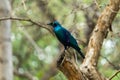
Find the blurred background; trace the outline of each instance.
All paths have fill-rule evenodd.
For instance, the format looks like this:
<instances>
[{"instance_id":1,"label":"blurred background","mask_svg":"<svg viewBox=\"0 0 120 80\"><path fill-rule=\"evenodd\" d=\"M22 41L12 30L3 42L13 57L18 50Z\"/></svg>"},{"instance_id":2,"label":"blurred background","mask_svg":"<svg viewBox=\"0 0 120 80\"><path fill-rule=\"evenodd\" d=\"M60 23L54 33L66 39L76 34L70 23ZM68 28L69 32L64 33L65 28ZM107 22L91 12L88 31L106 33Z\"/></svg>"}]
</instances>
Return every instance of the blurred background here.
<instances>
[{"instance_id":1,"label":"blurred background","mask_svg":"<svg viewBox=\"0 0 120 80\"><path fill-rule=\"evenodd\" d=\"M46 29L35 25L29 22L21 21L12 21L12 32L11 36L13 49L13 53L14 73L14 80L67 80L65 76L58 70L56 68L56 59L63 49L63 47L59 42L54 35L50 33L51 32ZM43 23L41 24L46 24L50 22L54 19L58 21L67 29L71 32L77 40L84 54L86 53L87 47L92 31L94 28L96 24L98 18L102 11L103 11L109 0L12 0L11 4L12 6L12 11L11 13L13 17L28 18L32 19L33 21ZM108 30L108 35L104 41L102 46L100 58L99 57L98 69L104 76L109 77L113 75L116 71L120 69L120 12L119 12L116 17L113 23L112 24L112 28L113 32L112 32ZM120 74L117 74L118 77L114 77L113 80L117 80L120 78ZM78 58L78 64L79 62L79 58ZM49 27L51 26L46 26Z\"/></svg>"}]
</instances>

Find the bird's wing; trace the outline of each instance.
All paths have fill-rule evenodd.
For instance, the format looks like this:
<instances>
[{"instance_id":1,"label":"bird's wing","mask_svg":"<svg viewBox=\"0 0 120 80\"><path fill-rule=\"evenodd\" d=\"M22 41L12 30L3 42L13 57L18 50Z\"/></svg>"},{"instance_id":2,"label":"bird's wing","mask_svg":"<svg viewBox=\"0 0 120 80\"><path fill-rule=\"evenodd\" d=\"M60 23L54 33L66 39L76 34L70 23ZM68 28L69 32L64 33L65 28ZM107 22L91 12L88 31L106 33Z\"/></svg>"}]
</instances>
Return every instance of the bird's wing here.
<instances>
[{"instance_id":1,"label":"bird's wing","mask_svg":"<svg viewBox=\"0 0 120 80\"><path fill-rule=\"evenodd\" d=\"M70 32L65 29L64 28L64 32L66 37L66 41L71 45L78 45L76 39L72 36Z\"/></svg>"},{"instance_id":2,"label":"bird's wing","mask_svg":"<svg viewBox=\"0 0 120 80\"><path fill-rule=\"evenodd\" d=\"M76 40L72 35L68 38L70 39L70 43L71 47L73 44L75 46L76 45L77 46L78 45Z\"/></svg>"},{"instance_id":3,"label":"bird's wing","mask_svg":"<svg viewBox=\"0 0 120 80\"><path fill-rule=\"evenodd\" d=\"M64 28L60 27L60 29L56 31L55 29L54 31L59 41L65 45L66 45L68 39L67 38L66 31L65 33L66 30Z\"/></svg>"},{"instance_id":4,"label":"bird's wing","mask_svg":"<svg viewBox=\"0 0 120 80\"><path fill-rule=\"evenodd\" d=\"M70 32L63 28L63 32L65 37L65 40L68 44L70 42L69 37L71 35Z\"/></svg>"}]
</instances>

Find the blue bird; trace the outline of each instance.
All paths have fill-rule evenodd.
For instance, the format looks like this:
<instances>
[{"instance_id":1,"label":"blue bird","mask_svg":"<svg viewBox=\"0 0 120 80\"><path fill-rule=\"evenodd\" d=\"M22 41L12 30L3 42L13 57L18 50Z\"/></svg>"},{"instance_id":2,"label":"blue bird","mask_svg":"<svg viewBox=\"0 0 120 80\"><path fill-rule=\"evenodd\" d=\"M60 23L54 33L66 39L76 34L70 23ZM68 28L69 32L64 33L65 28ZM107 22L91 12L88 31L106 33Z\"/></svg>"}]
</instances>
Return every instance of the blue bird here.
<instances>
[{"instance_id":1,"label":"blue bird","mask_svg":"<svg viewBox=\"0 0 120 80\"><path fill-rule=\"evenodd\" d=\"M76 40L70 33L69 31L62 27L60 23L58 21L54 21L54 22L47 24L50 25L53 27L53 30L55 34L58 39L64 46L64 51L69 47L71 47L75 49L75 50L79 52L79 54L83 57L81 58L85 58L85 57L81 51L81 49L80 49Z\"/></svg>"}]
</instances>

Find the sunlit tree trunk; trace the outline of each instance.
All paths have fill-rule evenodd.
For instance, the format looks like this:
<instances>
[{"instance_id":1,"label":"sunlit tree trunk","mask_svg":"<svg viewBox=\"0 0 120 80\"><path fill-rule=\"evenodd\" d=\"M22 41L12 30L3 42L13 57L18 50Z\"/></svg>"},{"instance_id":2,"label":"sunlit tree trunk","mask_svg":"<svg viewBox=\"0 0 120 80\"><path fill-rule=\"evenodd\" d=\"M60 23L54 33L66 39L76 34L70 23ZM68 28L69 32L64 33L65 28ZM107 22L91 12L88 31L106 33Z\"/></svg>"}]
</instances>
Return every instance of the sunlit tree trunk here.
<instances>
[{"instance_id":1,"label":"sunlit tree trunk","mask_svg":"<svg viewBox=\"0 0 120 80\"><path fill-rule=\"evenodd\" d=\"M7 21L0 21L0 80L13 80L13 73L12 58L12 49L10 36L11 36L10 32L11 28L11 21L9 20L5 20ZM11 16L10 15L11 8L10 1L8 0L0 0L0 18L5 17Z\"/></svg>"}]
</instances>

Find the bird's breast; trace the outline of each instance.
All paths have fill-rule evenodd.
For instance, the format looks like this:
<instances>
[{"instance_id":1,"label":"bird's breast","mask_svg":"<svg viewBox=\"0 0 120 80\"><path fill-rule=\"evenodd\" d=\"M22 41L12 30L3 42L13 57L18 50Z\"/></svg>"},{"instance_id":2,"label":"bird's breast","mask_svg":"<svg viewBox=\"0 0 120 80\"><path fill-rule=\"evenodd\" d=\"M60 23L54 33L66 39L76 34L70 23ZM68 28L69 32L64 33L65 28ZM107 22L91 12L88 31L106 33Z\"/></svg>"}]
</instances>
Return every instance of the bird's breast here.
<instances>
[{"instance_id":1,"label":"bird's breast","mask_svg":"<svg viewBox=\"0 0 120 80\"><path fill-rule=\"evenodd\" d=\"M58 31L62 28L60 27L56 27L55 26L54 31Z\"/></svg>"}]
</instances>

